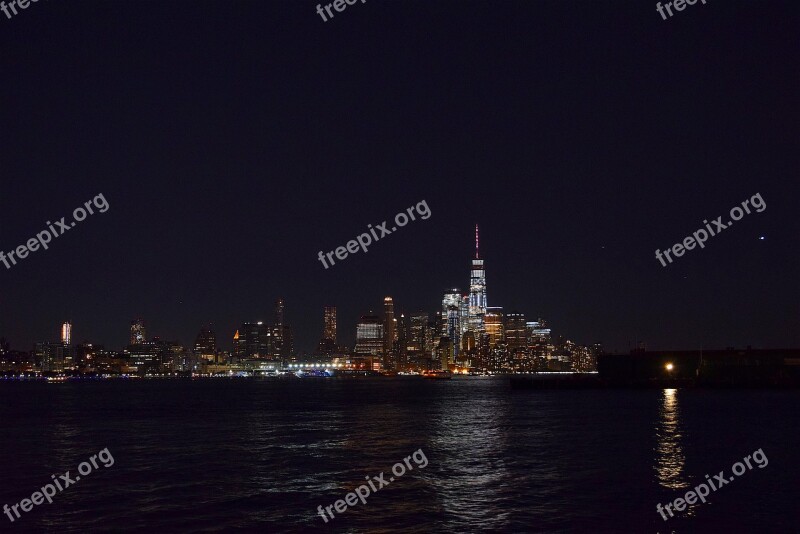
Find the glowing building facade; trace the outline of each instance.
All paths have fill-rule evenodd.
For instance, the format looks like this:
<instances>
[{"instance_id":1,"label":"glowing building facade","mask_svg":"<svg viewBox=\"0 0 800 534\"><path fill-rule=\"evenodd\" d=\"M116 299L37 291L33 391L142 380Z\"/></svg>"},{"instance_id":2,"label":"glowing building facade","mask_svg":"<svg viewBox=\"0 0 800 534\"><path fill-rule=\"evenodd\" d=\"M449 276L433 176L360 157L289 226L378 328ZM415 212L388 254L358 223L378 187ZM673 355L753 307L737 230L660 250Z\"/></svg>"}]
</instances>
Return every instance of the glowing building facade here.
<instances>
[{"instance_id":1,"label":"glowing building facade","mask_svg":"<svg viewBox=\"0 0 800 534\"><path fill-rule=\"evenodd\" d=\"M502 307L492 307L487 309L487 311L484 317L484 322L486 333L488 337L490 347L494 347L503 341L504 337L504 329Z\"/></svg>"},{"instance_id":2,"label":"glowing building facade","mask_svg":"<svg viewBox=\"0 0 800 534\"><path fill-rule=\"evenodd\" d=\"M146 339L146 332L143 320L139 318L131 322L130 331L130 345L136 345L144 343Z\"/></svg>"},{"instance_id":3,"label":"glowing building facade","mask_svg":"<svg viewBox=\"0 0 800 534\"><path fill-rule=\"evenodd\" d=\"M335 344L337 340L337 310L335 306L324 306L324 324L323 339L329 340Z\"/></svg>"},{"instance_id":4,"label":"glowing building facade","mask_svg":"<svg viewBox=\"0 0 800 534\"><path fill-rule=\"evenodd\" d=\"M71 345L72 329L72 323L69 321L62 323L61 332L61 342L65 345Z\"/></svg>"},{"instance_id":5,"label":"glowing building facade","mask_svg":"<svg viewBox=\"0 0 800 534\"><path fill-rule=\"evenodd\" d=\"M384 327L379 317L375 315L366 315L361 317L357 325L355 353L365 355L378 355L383 353L384 339Z\"/></svg>"},{"instance_id":6,"label":"glowing building facade","mask_svg":"<svg viewBox=\"0 0 800 534\"><path fill-rule=\"evenodd\" d=\"M384 353L389 353L392 349L396 340L396 320L394 314L394 306L392 297L385 297L384 302Z\"/></svg>"}]
</instances>

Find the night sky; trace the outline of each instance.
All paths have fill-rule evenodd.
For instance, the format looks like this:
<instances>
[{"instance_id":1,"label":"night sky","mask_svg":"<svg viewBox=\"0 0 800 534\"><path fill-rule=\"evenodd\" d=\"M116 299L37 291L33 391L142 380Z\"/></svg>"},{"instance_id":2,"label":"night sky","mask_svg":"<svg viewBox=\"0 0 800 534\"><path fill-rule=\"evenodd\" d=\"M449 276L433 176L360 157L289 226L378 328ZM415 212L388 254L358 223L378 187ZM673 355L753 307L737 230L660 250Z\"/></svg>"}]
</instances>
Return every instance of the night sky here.
<instances>
[{"instance_id":1,"label":"night sky","mask_svg":"<svg viewBox=\"0 0 800 534\"><path fill-rule=\"evenodd\" d=\"M142 316L151 335L192 344L202 323L212 322L224 349L241 321L272 319L274 300L283 296L299 350L313 350L321 336L323 305L338 305L340 342L353 342L358 315L380 310L384 295L393 296L397 311L438 310L444 288L468 289L475 223L480 224L489 305L548 319L555 334L625 352L637 340L651 348L800 347L798 181L799 3L707 0L662 21L653 2L525 1L365 1L323 23L312 1L38 1L10 20L0 13L0 175L2 179L0 250L10 251L101 192L111 205L8 269L0 265L0 332L17 350L30 350L37 340L56 340L61 321L74 321L74 338L121 348L128 340L130 320ZM768 205L664 268L653 253L671 246L758 192ZM425 199L433 216L412 223L326 270L316 258Z\"/></svg>"}]
</instances>

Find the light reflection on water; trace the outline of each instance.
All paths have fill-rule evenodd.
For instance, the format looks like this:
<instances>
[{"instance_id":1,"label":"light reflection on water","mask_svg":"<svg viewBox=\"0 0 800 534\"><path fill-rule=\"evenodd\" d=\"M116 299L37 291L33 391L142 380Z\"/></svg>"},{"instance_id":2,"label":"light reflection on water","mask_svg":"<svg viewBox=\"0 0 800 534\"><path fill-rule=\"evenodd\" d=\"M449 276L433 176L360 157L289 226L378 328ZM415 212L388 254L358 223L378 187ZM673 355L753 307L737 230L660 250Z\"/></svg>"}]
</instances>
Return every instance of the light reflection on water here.
<instances>
[{"instance_id":1,"label":"light reflection on water","mask_svg":"<svg viewBox=\"0 0 800 534\"><path fill-rule=\"evenodd\" d=\"M683 449L684 443L683 426L680 419L680 411L678 399L678 389L663 389L661 404L659 411L659 421L656 432L657 445L656 449L655 468L659 484L663 487L673 490L685 490L691 488L685 469L685 457ZM695 516L695 510L701 503L690 504L686 501L684 510L680 512L673 512L688 516ZM683 498L686 492L674 494L674 498Z\"/></svg>"},{"instance_id":2,"label":"light reflection on water","mask_svg":"<svg viewBox=\"0 0 800 534\"><path fill-rule=\"evenodd\" d=\"M656 431L656 438L657 444L656 448L655 469L657 473L657 479L661 486L671 489L680 489L688 487L684 472L685 466L685 459L681 443L682 431L679 419L678 389L663 389L661 404L659 411L659 419Z\"/></svg>"}]
</instances>

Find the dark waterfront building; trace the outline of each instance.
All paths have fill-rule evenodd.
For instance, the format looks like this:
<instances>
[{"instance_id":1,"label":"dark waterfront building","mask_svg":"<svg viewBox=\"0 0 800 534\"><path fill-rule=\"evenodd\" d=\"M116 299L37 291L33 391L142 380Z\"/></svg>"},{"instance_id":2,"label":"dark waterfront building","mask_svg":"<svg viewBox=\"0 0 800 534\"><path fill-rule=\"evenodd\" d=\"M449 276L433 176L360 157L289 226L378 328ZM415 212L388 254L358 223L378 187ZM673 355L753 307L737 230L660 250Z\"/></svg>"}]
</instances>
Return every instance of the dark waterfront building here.
<instances>
[{"instance_id":1,"label":"dark waterfront building","mask_svg":"<svg viewBox=\"0 0 800 534\"><path fill-rule=\"evenodd\" d=\"M763 386L800 386L800 349L748 349L666 351L649 351L636 349L629 354L604 354L599 356L597 365L600 377L605 381L614 384L642 385L669 382L692 384L700 386L730 387Z\"/></svg>"},{"instance_id":2,"label":"dark waterfront building","mask_svg":"<svg viewBox=\"0 0 800 534\"><path fill-rule=\"evenodd\" d=\"M263 322L247 322L243 323L234 338L234 354L237 360L263 359L265 360L270 358L274 351L273 340L271 329Z\"/></svg>"},{"instance_id":3,"label":"dark waterfront building","mask_svg":"<svg viewBox=\"0 0 800 534\"><path fill-rule=\"evenodd\" d=\"M125 351L125 353L132 367L134 367L139 374L157 373L161 371L163 351L159 342L153 341L143 341L143 342L129 345Z\"/></svg>"},{"instance_id":4,"label":"dark waterfront building","mask_svg":"<svg viewBox=\"0 0 800 534\"><path fill-rule=\"evenodd\" d=\"M194 350L194 354L198 359L209 362L216 362L217 350L216 337L211 328L211 324L207 326L203 326L195 341Z\"/></svg>"}]
</instances>

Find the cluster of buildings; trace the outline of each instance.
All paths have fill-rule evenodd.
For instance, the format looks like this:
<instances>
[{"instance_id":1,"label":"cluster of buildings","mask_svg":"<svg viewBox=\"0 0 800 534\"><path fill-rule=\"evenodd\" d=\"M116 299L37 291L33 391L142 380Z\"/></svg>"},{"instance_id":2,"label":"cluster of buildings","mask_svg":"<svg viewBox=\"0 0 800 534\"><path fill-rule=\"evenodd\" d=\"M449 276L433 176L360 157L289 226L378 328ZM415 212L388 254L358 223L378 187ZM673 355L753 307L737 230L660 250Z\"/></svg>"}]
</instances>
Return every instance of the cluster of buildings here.
<instances>
[{"instance_id":1,"label":"cluster of buildings","mask_svg":"<svg viewBox=\"0 0 800 534\"><path fill-rule=\"evenodd\" d=\"M471 262L469 291L465 293L458 288L444 290L440 308L432 313L424 311L397 314L393 297L384 297L382 316L370 313L361 317L357 325L355 348L349 352L337 346L335 335L335 308L325 308L326 331L317 350L317 359L332 358L336 360L347 356L357 367L375 370L406 371L446 370L457 372L489 372L500 373L554 371L592 372L596 370L596 359L601 350L599 343L589 347L578 345L562 337L554 337L544 319L527 320L524 313L488 306L485 261L480 256L478 226L475 230L475 255ZM328 326L332 316L333 327Z\"/></svg>"},{"instance_id":2,"label":"cluster of buildings","mask_svg":"<svg viewBox=\"0 0 800 534\"><path fill-rule=\"evenodd\" d=\"M335 306L324 306L322 337L311 355L297 355L294 349L292 329L285 319L285 302L277 299L272 322L245 322L233 335L231 350L221 350L211 325L201 327L193 346L147 337L144 320L136 319L131 322L129 343L121 352L88 343L72 344L72 322L62 323L60 342L39 342L32 352L11 351L4 339L0 339L0 371L57 373L163 375L186 374L267 374L300 369L367 370L377 372L415 372L445 370L462 373L473 372L512 373L546 371L594 372L601 345L583 346L554 335L544 319L528 320L524 313L488 306L485 263L480 256L478 226L475 230L475 256L471 261L469 292L453 287L444 291L440 308L431 313L424 311L398 314L392 296L384 297L382 313L369 313L359 318L354 346L340 346L337 336L337 311Z\"/></svg>"}]
</instances>

